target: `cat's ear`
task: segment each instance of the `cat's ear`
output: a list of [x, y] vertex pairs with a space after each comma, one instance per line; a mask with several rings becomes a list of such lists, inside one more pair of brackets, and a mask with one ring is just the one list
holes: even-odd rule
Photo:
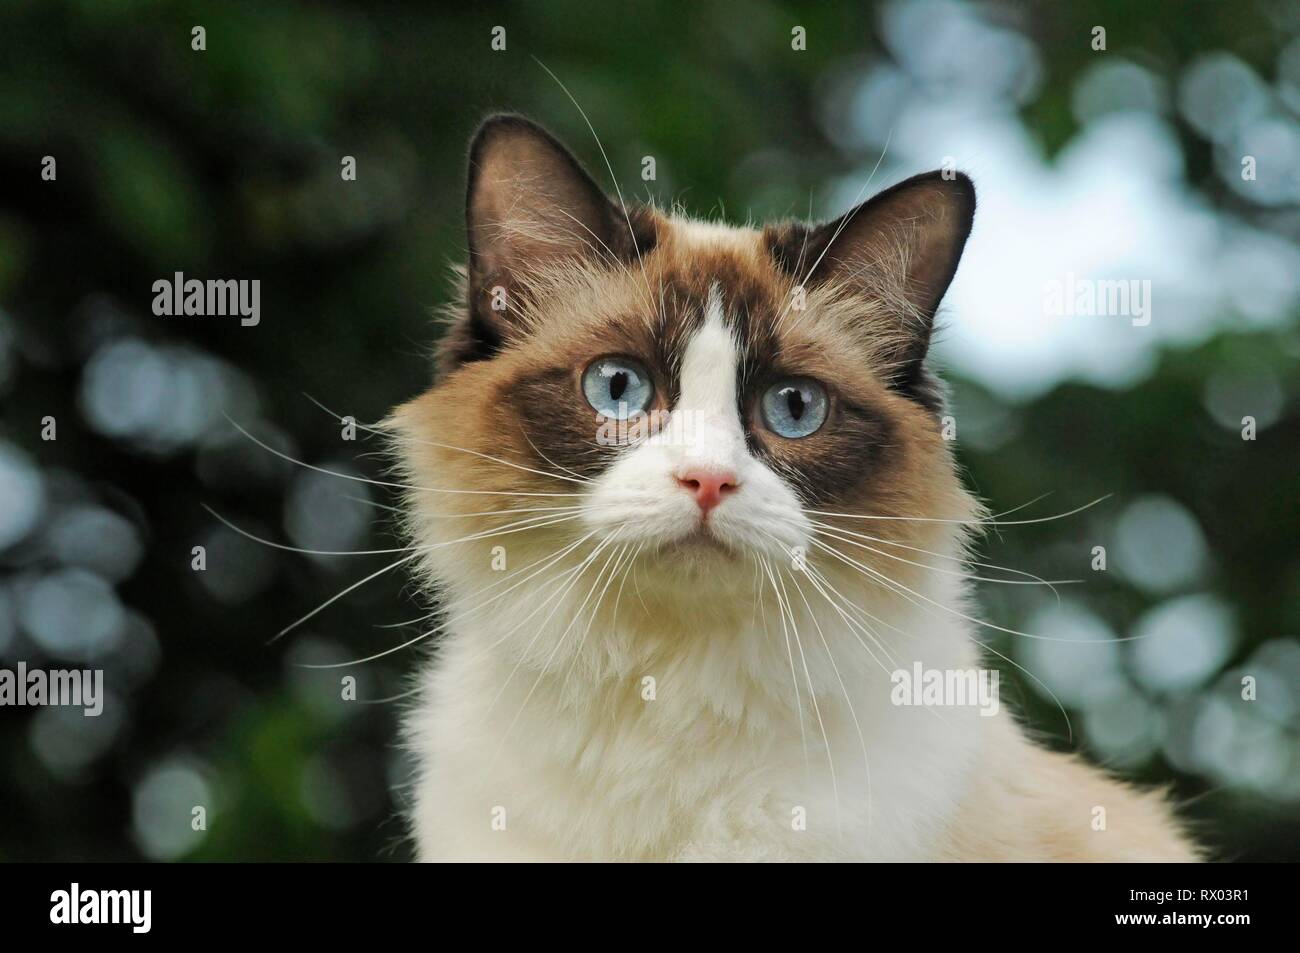
[[647, 252], [655, 237], [640, 214], [630, 218], [602, 192], [578, 161], [557, 139], [533, 122], [516, 115], [502, 114], [489, 117], [477, 131], [470, 145], [466, 213], [469, 259], [467, 273], [467, 311], [463, 326], [455, 328], [444, 345], [444, 366], [489, 358], [516, 332], [529, 291], [530, 279], [546, 267], [565, 260], [583, 258], [599, 262], [627, 258], [629, 250]]
[[909, 178], [858, 206], [836, 220], [806, 231], [794, 230], [769, 236], [769, 246], [780, 264], [806, 284], [832, 283], [869, 298], [882, 299], [900, 320], [890, 360], [894, 384], [905, 391], [920, 382], [939, 303], [950, 285], [972, 226], [975, 207], [975, 188], [966, 174], [935, 172]]

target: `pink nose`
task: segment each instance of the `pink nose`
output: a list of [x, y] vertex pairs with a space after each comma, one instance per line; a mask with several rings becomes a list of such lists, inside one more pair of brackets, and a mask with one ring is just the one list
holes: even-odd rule
[[703, 514], [707, 515], [709, 511], [718, 505], [725, 494], [737, 489], [738, 485], [735, 475], [729, 471], [719, 470], [689, 469], [679, 474], [677, 478], [680, 485], [694, 496]]

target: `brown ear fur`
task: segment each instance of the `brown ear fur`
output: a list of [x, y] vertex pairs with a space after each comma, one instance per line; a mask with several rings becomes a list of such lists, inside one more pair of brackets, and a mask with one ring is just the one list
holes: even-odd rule
[[939, 399], [936, 382], [926, 374], [924, 363], [932, 335], [936, 310], [951, 281], [972, 226], [975, 207], [974, 185], [966, 175], [931, 172], [905, 180], [858, 206], [836, 220], [812, 228], [798, 224], [768, 229], [765, 235], [770, 252], [781, 267], [799, 282], [814, 286], [837, 286], [846, 292], [883, 303], [898, 320], [898, 344], [891, 358], [893, 387], [929, 405]]
[[626, 212], [609, 200], [576, 159], [563, 145], [540, 126], [519, 115], [496, 114], [483, 121], [470, 144], [466, 215], [469, 256], [465, 292], [466, 312], [442, 340], [438, 365], [445, 371], [469, 361], [489, 359], [520, 330], [529, 304], [530, 274], [562, 260], [582, 258], [616, 264], [646, 253], [656, 243], [652, 217], [638, 209]]

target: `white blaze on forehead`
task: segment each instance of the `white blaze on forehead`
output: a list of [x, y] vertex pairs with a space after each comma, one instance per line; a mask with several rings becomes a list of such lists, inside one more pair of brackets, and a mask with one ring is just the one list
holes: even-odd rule
[[716, 415], [736, 419], [738, 349], [734, 337], [724, 321], [721, 293], [716, 284], [711, 287], [706, 307], [704, 323], [692, 336], [684, 352], [680, 375], [680, 397], [677, 407], [708, 416]]
[[680, 372], [680, 397], [670, 415], [668, 428], [661, 434], [663, 443], [673, 448], [678, 468], [697, 466], [736, 472], [743, 464], [746, 450], [744, 433], [737, 407], [738, 346], [724, 319], [721, 292], [715, 284], [710, 290], [703, 323], [690, 338], [683, 353]]

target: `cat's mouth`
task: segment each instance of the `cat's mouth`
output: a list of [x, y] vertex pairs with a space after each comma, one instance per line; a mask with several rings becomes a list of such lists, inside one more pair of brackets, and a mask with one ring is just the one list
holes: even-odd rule
[[669, 552], [711, 554], [736, 557], [738, 554], [734, 547], [717, 537], [706, 522], [702, 521], [693, 531], [661, 548]]

